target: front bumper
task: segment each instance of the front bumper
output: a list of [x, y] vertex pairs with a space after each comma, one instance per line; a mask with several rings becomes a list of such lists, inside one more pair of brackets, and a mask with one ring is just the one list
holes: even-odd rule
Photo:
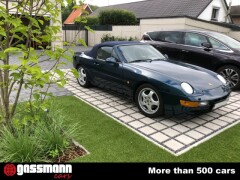
[[[231, 92], [230, 88], [223, 86], [217, 88], [203, 91], [203, 95], [201, 96], [197, 96], [183, 97], [175, 96], [167, 97], [165, 94], [165, 98], [166, 97], [164, 102], [167, 102], [167, 98], [172, 100], [168, 102], [170, 103], [165, 103], [165, 114], [170, 115], [176, 115], [185, 113], [188, 114], [195, 114], [195, 113], [211, 111], [211, 110], [219, 108], [227, 104]], [[205, 105], [197, 107], [185, 107], [180, 104], [181, 99], [182, 100], [193, 102], [209, 102]]]

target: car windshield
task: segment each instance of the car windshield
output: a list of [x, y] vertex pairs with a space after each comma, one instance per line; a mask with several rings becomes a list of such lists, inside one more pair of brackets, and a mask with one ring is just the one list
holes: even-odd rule
[[122, 54], [127, 61], [127, 62], [131, 63], [132, 62], [137, 62], [154, 61], [159, 60], [166, 59], [162, 54], [153, 47], [150, 45], [121, 45], [123, 46], [119, 46], [119, 49]]
[[214, 33], [210, 32], [211, 33], [207, 33], [218, 40], [223, 42], [231, 48], [232, 48], [240, 50], [240, 42], [226, 35], [218, 33]]

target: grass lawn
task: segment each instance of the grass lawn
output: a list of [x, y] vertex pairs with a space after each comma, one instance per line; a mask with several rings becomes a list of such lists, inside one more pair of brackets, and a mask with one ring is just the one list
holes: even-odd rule
[[72, 96], [62, 97], [56, 98], [56, 107], [62, 109], [63, 113], [67, 116], [66, 123], [80, 122], [79, 130], [83, 134], [77, 140], [82, 145], [91, 153], [84, 157], [77, 158], [72, 162], [240, 162], [240, 124], [237, 125], [227, 130], [211, 139], [192, 149], [186, 153], [178, 157], [176, 157], [143, 138], [139, 135], [112, 119], [78, 99]]

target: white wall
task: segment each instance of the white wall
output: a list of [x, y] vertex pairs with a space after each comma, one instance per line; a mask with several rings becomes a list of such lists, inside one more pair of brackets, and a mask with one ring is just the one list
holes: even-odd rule
[[207, 30], [219, 32], [223, 33], [227, 33], [230, 32], [230, 28], [228, 28], [214, 24], [213, 24], [206, 22], [198, 21], [188, 18], [186, 18], [185, 24], [185, 28], [183, 29], [196, 29]]
[[240, 41], [240, 32], [238, 31], [232, 31], [227, 34], [228, 35]]
[[140, 26], [113, 26], [112, 29], [112, 31], [100, 31], [88, 32], [88, 45], [91, 46], [92, 46], [101, 42], [101, 39], [104, 34], [108, 34], [114, 36], [120, 37], [123, 38], [127, 38], [127, 39], [131, 37], [136, 38], [140, 40], [141, 36], [142, 35], [140, 30]]
[[126, 38], [132, 37], [136, 37], [140, 40], [143, 34], [148, 31], [174, 30], [185, 29], [194, 29], [207, 30], [219, 32], [224, 33], [239, 40], [240, 40], [240, 31], [231, 31], [231, 29], [218, 25], [200, 21], [201, 20], [196, 20], [188, 18], [165, 18], [161, 19], [142, 19], [139, 26], [113, 26], [113, 30], [111, 31], [94, 31], [94, 33], [89, 32], [88, 35], [88, 42], [89, 46], [92, 46], [101, 42], [101, 39], [104, 34], [109, 34], [115, 36]]
[[[223, 1], [225, 0], [213, 0], [204, 11], [200, 14], [198, 18], [204, 20], [211, 21], [212, 11], [213, 7], [217, 7], [221, 9], [219, 9], [218, 21], [221, 22], [225, 22], [225, 18], [227, 14], [227, 9]], [[227, 22], [230, 22], [229, 16]]]
[[163, 18], [159, 19], [143, 19], [140, 21], [141, 33], [142, 34], [149, 31], [154, 31], [169, 30], [180, 29], [184, 29], [185, 19], [186, 18]]

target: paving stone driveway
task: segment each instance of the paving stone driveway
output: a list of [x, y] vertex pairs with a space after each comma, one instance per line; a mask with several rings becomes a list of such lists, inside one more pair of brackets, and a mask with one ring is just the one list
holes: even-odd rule
[[100, 110], [139, 134], [175, 155], [179, 155], [214, 136], [226, 129], [240, 122], [240, 92], [232, 92], [228, 105], [206, 114], [199, 116], [185, 116], [187, 115], [176, 117], [161, 117], [152, 119], [144, 116], [138, 110], [135, 104], [125, 98], [98, 88], [93, 87], [88, 89], [80, 87], [74, 77], [69, 73], [69, 83], [64, 87], [68, 90], [71, 91], [74, 95], [96, 108]]

